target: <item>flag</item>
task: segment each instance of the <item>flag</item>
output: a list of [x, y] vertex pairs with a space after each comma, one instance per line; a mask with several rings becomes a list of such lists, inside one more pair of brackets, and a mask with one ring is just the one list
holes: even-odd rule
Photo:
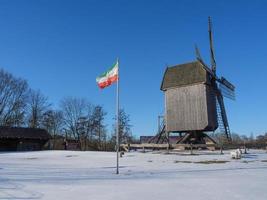
[[118, 61], [116, 61], [116, 63], [112, 66], [113, 67], [98, 77], [96, 79], [97, 85], [98, 83], [99, 88], [104, 89], [104, 88], [109, 86], [113, 83], [117, 81], [119, 77], [118, 76]]

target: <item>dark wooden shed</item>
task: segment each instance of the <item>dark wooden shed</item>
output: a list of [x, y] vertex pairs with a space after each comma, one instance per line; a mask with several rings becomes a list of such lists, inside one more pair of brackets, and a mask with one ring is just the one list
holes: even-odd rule
[[165, 71], [161, 86], [161, 90], [164, 91], [165, 99], [165, 108], [166, 132], [177, 132], [200, 131], [212, 131], [218, 128], [216, 106], [216, 102], [214, 90], [211, 85], [211, 78], [209, 70], [202, 65], [199, 61], [194, 61], [196, 62], [192, 62], [169, 67]]
[[42, 150], [44, 146], [48, 141], [50, 138], [50, 136], [46, 130], [42, 129], [32, 128], [12, 127], [0, 127], [0, 151], [25, 151]]

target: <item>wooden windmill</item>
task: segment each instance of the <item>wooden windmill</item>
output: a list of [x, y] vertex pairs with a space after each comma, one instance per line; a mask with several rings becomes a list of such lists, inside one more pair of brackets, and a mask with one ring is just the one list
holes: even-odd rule
[[213, 139], [208, 136], [205, 132], [214, 131], [219, 127], [225, 134], [229, 141], [231, 140], [231, 135], [224, 104], [224, 97], [227, 97], [231, 99], [235, 99], [235, 86], [229, 82], [226, 78], [217, 76], [216, 71], [216, 63], [214, 53], [212, 27], [211, 19], [209, 16], [209, 36], [210, 48], [211, 66], [209, 67], [203, 60], [197, 47], [196, 48], [196, 61], [169, 67], [166, 69], [161, 86], [161, 90], [164, 92], [165, 98], [165, 122], [161, 130], [150, 142], [154, 142], [158, 143], [167, 141], [169, 133], [179, 133], [181, 137], [177, 142], [183, 144], [189, 143], [196, 144], [204, 144], [208, 142], [216, 143]]

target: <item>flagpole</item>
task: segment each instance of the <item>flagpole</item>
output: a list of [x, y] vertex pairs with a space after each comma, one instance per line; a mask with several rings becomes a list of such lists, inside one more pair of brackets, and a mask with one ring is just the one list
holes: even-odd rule
[[117, 157], [116, 170], [116, 174], [119, 174], [119, 150], [120, 146], [119, 141], [119, 59], [117, 59], [118, 69], [118, 73], [117, 77], [118, 75], [117, 82], [117, 87], [116, 104], [116, 147]]

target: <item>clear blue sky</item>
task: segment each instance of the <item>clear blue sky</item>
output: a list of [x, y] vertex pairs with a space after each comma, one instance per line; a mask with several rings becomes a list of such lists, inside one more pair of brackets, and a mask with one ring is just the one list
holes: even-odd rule
[[30, 0], [0, 0], [0, 66], [15, 75], [27, 79], [31, 87], [43, 91], [56, 108], [63, 97], [68, 96], [85, 97], [95, 104], [103, 105], [108, 113], [106, 123], [110, 128], [115, 110], [115, 85], [102, 91], [97, 88], [95, 81], [96, 76], [102, 73], [111, 66], [119, 55], [121, 63], [121, 106], [130, 114], [133, 127], [133, 133], [137, 135], [154, 134], [157, 128], [157, 115], [163, 113], [163, 95], [159, 88], [166, 65], [172, 65], [195, 60], [194, 44], [197, 43], [205, 60], [209, 62], [207, 23], [207, 18], [210, 14], [213, 18], [215, 54], [217, 62], [218, 74], [224, 76], [236, 85], [237, 98], [235, 102], [226, 100], [229, 121], [232, 131], [248, 135], [252, 132], [256, 135], [267, 130], [267, 94], [266, 90], [267, 82], [267, 68], [266, 64], [267, 52], [267, 1], [179, 1], [175, 0], [149, 1], [140, 0], [130, 1], [122, 0], [118, 1], [84, 0]]

